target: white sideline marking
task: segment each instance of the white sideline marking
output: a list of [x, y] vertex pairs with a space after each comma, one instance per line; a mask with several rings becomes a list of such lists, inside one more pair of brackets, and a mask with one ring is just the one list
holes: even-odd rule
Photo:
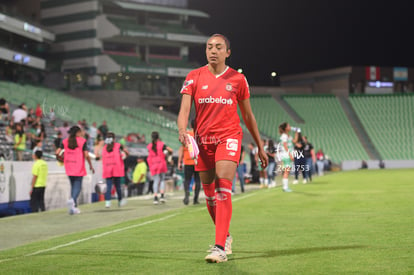
[[[41, 250], [31, 253], [24, 255], [23, 257], [38, 255], [47, 252], [59, 249], [60, 248], [66, 247], [86, 241], [93, 239], [99, 238], [107, 235], [123, 231], [130, 229], [135, 228], [154, 223], [166, 220], [178, 215], [179, 214], [173, 214], [168, 216], [154, 220], [152, 220], [138, 224], [133, 225], [122, 228], [120, 228], [110, 231], [104, 232], [99, 234], [93, 235], [89, 237], [77, 240], [64, 244], [53, 247], [46, 249]], [[0, 263], [12, 260], [17, 258], [5, 258], [7, 259], [0, 260]]]
[[[99, 234], [93, 235], [89, 237], [77, 240], [64, 244], [30, 253], [22, 256], [23, 257], [33, 256], [41, 254], [47, 252], [70, 246], [79, 243], [93, 239], [99, 238], [107, 235], [123, 231], [130, 229], [135, 228], [154, 223], [162, 221], [169, 219], [178, 215], [179, 214], [173, 214], [168, 216], [154, 220], [152, 220], [142, 223], [129, 226], [122, 228], [117, 229], [110, 231], [104, 232]], [[243, 196], [232, 200], [232, 202], [240, 201], [241, 200], [254, 196], [258, 192], [254, 192], [254, 193]], [[1, 263], [13, 260], [20, 258], [18, 257], [14, 258], [8, 258], [0, 260], [0, 264]], [[206, 209], [204, 208], [200, 208], [196, 210], [193, 212], [199, 211], [203, 211]]]

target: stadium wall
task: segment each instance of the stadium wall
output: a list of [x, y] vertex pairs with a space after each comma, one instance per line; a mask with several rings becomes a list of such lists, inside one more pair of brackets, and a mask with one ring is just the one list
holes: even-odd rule
[[[410, 168], [414, 168], [414, 160], [384, 160], [384, 168], [387, 169], [397, 169]], [[341, 167], [343, 171], [356, 170], [361, 169], [362, 165], [362, 161], [358, 160], [360, 161], [343, 161]], [[369, 169], [380, 169], [380, 160], [367, 160], [366, 162], [368, 167], [366, 168]]]
[[[30, 196], [32, 175], [31, 173], [33, 162], [1, 162], [4, 168], [4, 172], [0, 174], [0, 216], [26, 213], [30, 212]], [[66, 207], [66, 203], [70, 196], [70, 183], [63, 166], [59, 166], [56, 162], [47, 162], [49, 171], [45, 193], [45, 205], [47, 210]], [[95, 169], [95, 174], [89, 174], [83, 178], [82, 191], [79, 197], [78, 204], [85, 204], [93, 202], [94, 193], [94, 189], [96, 182], [102, 179], [102, 163], [93, 161], [93, 166]]]

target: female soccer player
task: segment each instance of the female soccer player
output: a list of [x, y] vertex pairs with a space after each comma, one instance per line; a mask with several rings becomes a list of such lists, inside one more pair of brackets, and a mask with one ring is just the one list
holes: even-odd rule
[[88, 149], [86, 144], [86, 140], [82, 136], [82, 130], [77, 126], [72, 126], [69, 131], [69, 137], [63, 140], [60, 147], [57, 151], [57, 156], [64, 148], [64, 165], [66, 173], [70, 179], [71, 189], [71, 197], [68, 202], [69, 214], [79, 214], [80, 212], [79, 208], [77, 208], [77, 199], [81, 191], [82, 185], [83, 176], [87, 175], [85, 167], [85, 158], [89, 165], [90, 170], [94, 173], [94, 169], [91, 162]]
[[239, 104], [243, 119], [259, 148], [259, 156], [262, 167], [266, 167], [268, 160], [261, 143], [256, 121], [252, 111], [249, 99], [249, 86], [244, 76], [226, 65], [226, 60], [230, 55], [230, 42], [226, 37], [220, 34], [213, 34], [206, 43], [206, 54], [208, 65], [202, 67], [192, 71], [188, 74], [181, 91], [182, 97], [180, 110], [177, 122], [179, 130], [179, 140], [184, 146], [189, 142], [186, 130], [192, 102], [194, 102], [196, 114], [195, 121], [195, 135], [200, 151], [196, 170], [200, 171], [200, 175], [207, 201], [207, 208], [215, 225], [215, 246], [210, 250], [210, 254], [205, 257], [205, 261], [215, 263], [227, 261], [227, 254], [232, 254], [231, 245], [232, 239], [228, 232], [232, 213], [232, 204], [231, 200], [232, 182], [240, 158], [242, 131], [237, 111], [237, 104]]
[[159, 190], [161, 194], [160, 202], [165, 202], [164, 194], [165, 188], [165, 183], [164, 178], [167, 171], [167, 165], [164, 152], [166, 150], [172, 153], [173, 151], [170, 147], [166, 146], [159, 138], [159, 132], [152, 132], [152, 143], [148, 144], [147, 148], [148, 150], [148, 154], [147, 161], [149, 166], [150, 172], [154, 182], [153, 186], [154, 194], [154, 205], [159, 203], [158, 195], [157, 194]]
[[291, 130], [291, 126], [286, 122], [279, 125], [279, 131], [280, 135], [279, 144], [277, 150], [277, 155], [281, 158], [282, 164], [281, 168], [283, 180], [282, 181], [283, 186], [282, 187], [284, 192], [291, 192], [288, 186], [288, 177], [293, 166], [294, 156], [293, 157], [294, 147], [292, 138], [289, 134]]
[[118, 202], [118, 207], [122, 206], [126, 204], [126, 200], [122, 198], [121, 183], [121, 177], [125, 176], [124, 162], [121, 155], [121, 151], [128, 155], [128, 151], [122, 147], [120, 143], [115, 142], [115, 134], [112, 132], [108, 132], [105, 141], [105, 145], [102, 151], [102, 165], [103, 169], [102, 176], [106, 180], [107, 186], [107, 191], [105, 195], [105, 207], [108, 208], [111, 206], [111, 197], [112, 183], [114, 184], [116, 189]]

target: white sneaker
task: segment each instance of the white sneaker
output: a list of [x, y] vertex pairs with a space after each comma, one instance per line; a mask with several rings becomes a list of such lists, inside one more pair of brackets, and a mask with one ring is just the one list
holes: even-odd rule
[[227, 236], [225, 244], [225, 251], [226, 255], [231, 255], [232, 253], [232, 245], [233, 239], [231, 235]]
[[307, 180], [305, 178], [302, 183], [305, 184], [307, 183]]
[[73, 214], [72, 211], [75, 207], [75, 204], [73, 198], [69, 199], [67, 202], [68, 212], [69, 214]]
[[118, 202], [118, 206], [121, 207], [126, 205], [127, 204], [127, 200], [126, 199], [122, 199]]
[[298, 184], [298, 180], [294, 180], [293, 183], [294, 184]]
[[105, 206], [106, 208], [110, 208], [111, 206], [111, 201], [105, 201]]
[[73, 207], [75, 208], [71, 209], [69, 213], [72, 215], [80, 214], [81, 212], [79, 208]]
[[209, 263], [215, 263], [226, 262], [227, 260], [226, 252], [215, 246], [211, 249], [211, 253], [205, 257], [205, 260]]

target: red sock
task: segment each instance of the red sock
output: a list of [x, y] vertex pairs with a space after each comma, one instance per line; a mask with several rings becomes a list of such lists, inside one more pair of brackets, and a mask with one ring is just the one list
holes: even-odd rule
[[213, 221], [213, 223], [215, 223], [216, 215], [216, 205], [215, 188], [215, 184], [214, 182], [210, 184], [202, 184], [203, 186], [204, 191], [206, 199], [207, 208], [210, 215]]
[[230, 222], [232, 214], [232, 203], [231, 199], [232, 185], [232, 181], [225, 179], [216, 179], [216, 240], [215, 244], [224, 247], [230, 226]]

